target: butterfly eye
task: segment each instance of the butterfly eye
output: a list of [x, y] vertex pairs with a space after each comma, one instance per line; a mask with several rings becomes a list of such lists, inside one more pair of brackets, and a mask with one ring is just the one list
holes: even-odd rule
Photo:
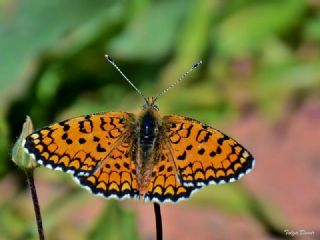
[[145, 110], [143, 109], [148, 109], [149, 108], [150, 110], [150, 105], [148, 103], [144, 103], [146, 104], [143, 104], [142, 109]]

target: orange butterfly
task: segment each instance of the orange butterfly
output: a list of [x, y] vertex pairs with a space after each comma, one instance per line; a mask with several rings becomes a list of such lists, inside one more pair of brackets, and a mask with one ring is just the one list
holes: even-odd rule
[[120, 112], [101, 113], [83, 116], [63, 121], [38, 130], [26, 137], [23, 143], [26, 152], [32, 156], [39, 164], [52, 169], [65, 171], [73, 174], [75, 180], [95, 194], [101, 195], [108, 198], [143, 198], [147, 201], [160, 202], [176, 202], [189, 197], [194, 191], [199, 190], [203, 185], [226, 183], [236, 181], [253, 169], [255, 161], [250, 153], [236, 141], [217, 130], [193, 119], [175, 115], [169, 115], [161, 116], [155, 103], [159, 96], [175, 85], [202, 62], [196, 64], [177, 81], [155, 98], [146, 98], [118, 68], [110, 56], [106, 55], [107, 59], [146, 101], [139, 114]]

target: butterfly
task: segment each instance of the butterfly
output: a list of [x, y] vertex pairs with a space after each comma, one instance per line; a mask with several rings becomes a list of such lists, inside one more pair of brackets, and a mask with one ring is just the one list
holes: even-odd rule
[[158, 203], [169, 202], [177, 202], [183, 199], [188, 199], [192, 193], [209, 184], [217, 184], [233, 182], [239, 179], [253, 169], [255, 161], [250, 152], [232, 138], [213, 128], [194, 119], [176, 115], [161, 115], [159, 109], [155, 103], [159, 96], [179, 82], [191, 71], [199, 66], [201, 62], [196, 64], [177, 81], [156, 97], [145, 97], [121, 71], [110, 56], [106, 55], [107, 59], [146, 101], [139, 114], [124, 112], [111, 112], [92, 114], [74, 118], [50, 125], [34, 132], [24, 139], [23, 144], [25, 151], [35, 159], [38, 164], [56, 170], [61, 170], [72, 174], [75, 180], [93, 193], [108, 198], [135, 198]]

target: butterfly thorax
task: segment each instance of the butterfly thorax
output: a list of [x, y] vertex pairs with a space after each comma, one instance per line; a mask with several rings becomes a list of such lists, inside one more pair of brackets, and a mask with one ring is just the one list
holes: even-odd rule
[[153, 168], [155, 164], [155, 155], [157, 146], [156, 145], [159, 133], [159, 124], [160, 126], [158, 113], [159, 112], [149, 105], [143, 109], [140, 115], [139, 120], [139, 130], [137, 136], [137, 151], [136, 155], [137, 171], [137, 177], [141, 194], [143, 195], [146, 192], [149, 185], [152, 173]]
[[149, 149], [153, 147], [156, 139], [157, 139], [159, 127], [159, 118], [158, 107], [154, 104], [154, 100], [155, 101], [153, 97], [148, 97], [145, 104], [142, 108], [142, 111], [139, 118], [139, 142], [139, 146], [144, 154], [145, 158], [144, 156], [142, 159], [144, 163], [148, 162], [147, 153]]

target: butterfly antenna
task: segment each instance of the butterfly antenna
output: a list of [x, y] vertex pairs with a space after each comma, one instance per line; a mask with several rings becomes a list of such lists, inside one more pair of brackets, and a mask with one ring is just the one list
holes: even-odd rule
[[157, 95], [154, 99], [155, 102], [159, 97], [165, 93], [170, 89], [177, 85], [180, 82], [185, 79], [187, 75], [188, 75], [194, 70], [199, 67], [202, 63], [202, 61], [200, 61], [196, 63], [186, 72], [176, 81], [169, 86], [169, 87], [165, 89]]
[[116, 69], [123, 77], [140, 95], [145, 99], [146, 102], [147, 100], [147, 99], [145, 95], [129, 80], [116, 64], [112, 58], [111, 57], [111, 56], [106, 54], [105, 57]]

